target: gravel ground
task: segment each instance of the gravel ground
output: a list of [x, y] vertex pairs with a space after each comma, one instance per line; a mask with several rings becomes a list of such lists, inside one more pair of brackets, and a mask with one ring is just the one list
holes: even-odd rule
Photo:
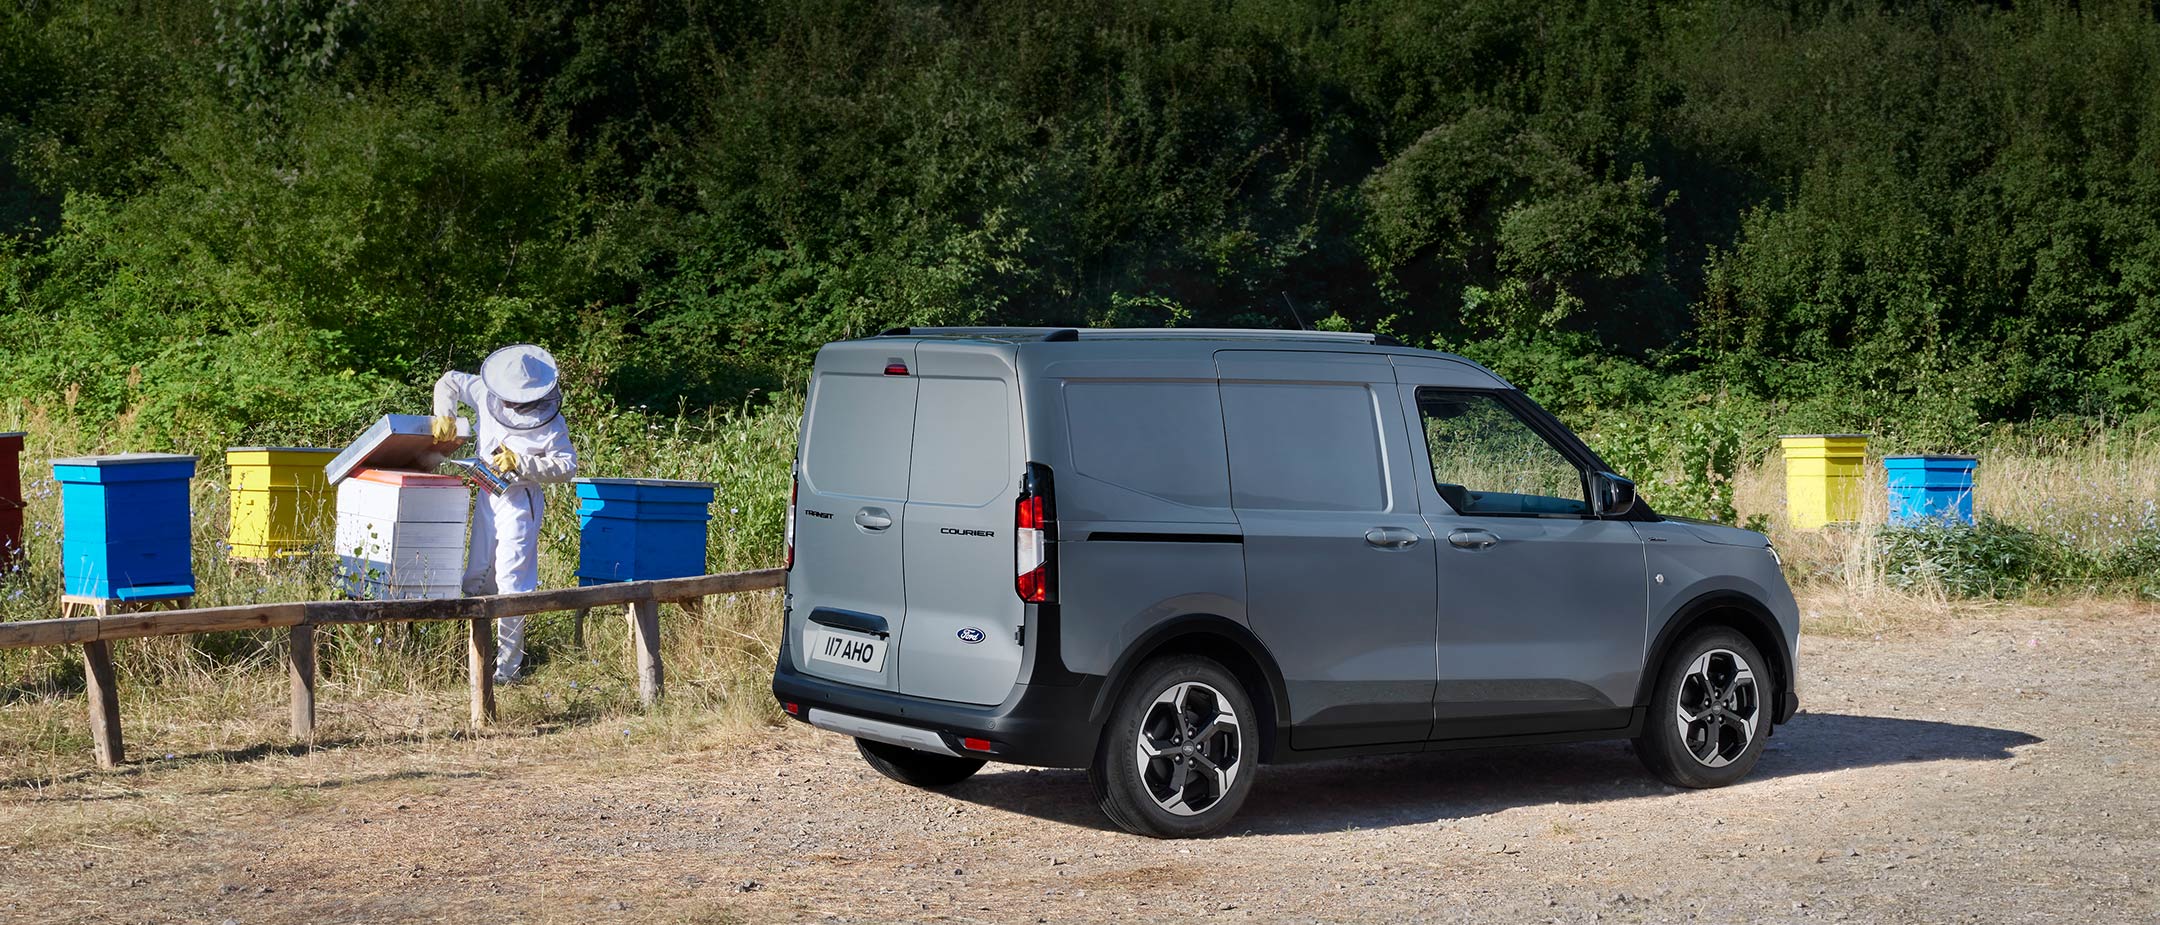
[[86, 776], [58, 786], [0, 785], [0, 889], [0, 920], [28, 922], [730, 921], [1054, 921], [1175, 916], [1231, 921], [1636, 922], [2160, 922], [2160, 798], [2152, 784], [2160, 741], [2160, 697], [2153, 693], [2160, 623], [2149, 615], [1953, 623], [1884, 639], [1804, 639], [1803, 714], [1777, 734], [1751, 778], [1723, 791], [1681, 792], [1653, 783], [1622, 743], [1443, 753], [1265, 768], [1233, 834], [1200, 841], [1158, 842], [1114, 832], [1092, 807], [1080, 772], [992, 768], [947, 794], [916, 792], [873, 775], [841, 738], [795, 725], [709, 747], [567, 748], [565, 734], [486, 739], [433, 748], [343, 748], [201, 768]]

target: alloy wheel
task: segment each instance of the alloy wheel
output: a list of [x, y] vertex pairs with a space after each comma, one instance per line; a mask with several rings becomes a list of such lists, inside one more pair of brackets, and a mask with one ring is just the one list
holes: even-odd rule
[[1170, 686], [1150, 704], [1141, 722], [1135, 750], [1139, 778], [1151, 798], [1164, 810], [1177, 815], [1196, 815], [1206, 811], [1229, 793], [1243, 767], [1239, 733], [1240, 719], [1228, 698], [1209, 684], [1189, 680]]
[[1729, 649], [1717, 648], [1703, 653], [1689, 666], [1679, 686], [1675, 719], [1683, 746], [1703, 767], [1722, 768], [1741, 757], [1753, 742], [1761, 716], [1761, 698], [1753, 669], [1741, 655]]

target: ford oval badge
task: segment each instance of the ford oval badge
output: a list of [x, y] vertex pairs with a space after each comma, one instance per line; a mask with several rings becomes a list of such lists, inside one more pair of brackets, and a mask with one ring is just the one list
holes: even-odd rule
[[986, 638], [986, 634], [981, 629], [973, 627], [967, 627], [959, 630], [956, 636], [963, 642], [969, 644], [978, 644]]

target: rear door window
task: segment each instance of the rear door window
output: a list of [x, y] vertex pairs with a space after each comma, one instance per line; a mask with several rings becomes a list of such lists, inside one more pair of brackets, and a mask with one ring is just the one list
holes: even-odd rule
[[1350, 383], [1224, 383], [1220, 387], [1228, 447], [1232, 498], [1237, 508], [1312, 511], [1386, 511], [1387, 494], [1376, 400], [1369, 385]]
[[1582, 470], [1514, 410], [1490, 392], [1420, 388], [1416, 398], [1436, 489], [1447, 503], [1461, 514], [1587, 517], [1590, 513]]
[[913, 378], [838, 372], [820, 373], [809, 410], [804, 464], [809, 480], [819, 493], [898, 501], [907, 499], [911, 440], [915, 417], [916, 389]]
[[912, 483], [906, 494], [911, 501], [977, 507], [999, 498], [1015, 478], [1019, 465], [1011, 460], [1009, 386], [1003, 381], [990, 379], [922, 377], [915, 413]]

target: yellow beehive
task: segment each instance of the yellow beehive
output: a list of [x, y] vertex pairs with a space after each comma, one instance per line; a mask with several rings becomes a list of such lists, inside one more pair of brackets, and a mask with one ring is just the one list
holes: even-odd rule
[[1815, 434], [1781, 436], [1787, 470], [1786, 506], [1790, 525], [1800, 529], [1818, 529], [1828, 524], [1849, 524], [1859, 522], [1862, 508], [1862, 482], [1867, 449], [1868, 434]]
[[333, 525], [334, 494], [328, 490], [324, 467], [336, 455], [337, 450], [288, 447], [241, 447], [228, 449], [226, 457], [230, 480], [230, 555], [237, 559], [256, 559], [302, 555], [319, 548], [328, 538]]

